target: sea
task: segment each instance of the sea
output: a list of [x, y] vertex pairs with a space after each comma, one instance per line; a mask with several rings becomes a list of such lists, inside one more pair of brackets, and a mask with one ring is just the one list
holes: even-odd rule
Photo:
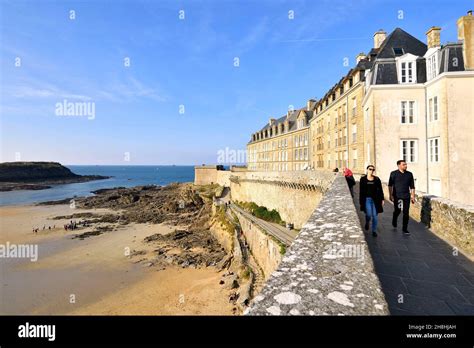
[[21, 190], [4, 192], [0, 192], [0, 206], [33, 204], [41, 202], [65, 199], [66, 198], [81, 197], [93, 195], [92, 191], [105, 188], [124, 187], [129, 187], [145, 185], [157, 185], [164, 186], [174, 182], [194, 182], [194, 165], [185, 166], [181, 165], [70, 165], [66, 165], [73, 173], [81, 175], [95, 175], [112, 176], [108, 179], [91, 181], [82, 183], [55, 185], [48, 189], [40, 190]]

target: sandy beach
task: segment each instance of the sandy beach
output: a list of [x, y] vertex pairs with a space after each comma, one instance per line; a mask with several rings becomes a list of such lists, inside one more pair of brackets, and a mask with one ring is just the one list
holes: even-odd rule
[[[63, 216], [81, 212], [106, 213], [116, 214], [118, 212], [105, 209], [76, 209], [72, 212], [69, 205], [35, 206], [0, 206], [0, 244], [38, 244], [38, 260], [34, 262], [25, 258], [1, 258], [0, 314], [87, 314], [124, 315], [132, 314], [143, 315], [232, 315], [234, 306], [228, 301], [228, 292], [218, 284], [222, 274], [215, 267], [197, 268], [181, 268], [171, 265], [165, 269], [156, 269], [141, 261], [143, 257], [153, 252], [153, 245], [142, 242], [145, 237], [156, 234], [168, 234], [177, 227], [164, 224], [131, 223], [102, 234], [83, 239], [72, 239], [73, 235], [88, 231], [92, 227], [86, 227], [78, 231], [65, 231], [63, 227], [69, 220], [52, 220], [56, 216]], [[40, 228], [37, 234], [32, 232], [34, 227]], [[133, 254], [140, 250], [139, 257]]]

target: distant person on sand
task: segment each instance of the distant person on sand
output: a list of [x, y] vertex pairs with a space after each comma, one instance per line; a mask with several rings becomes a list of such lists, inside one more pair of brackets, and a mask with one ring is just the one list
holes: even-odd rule
[[353, 174], [351, 170], [349, 168], [345, 167], [343, 169], [343, 173], [345, 177], [352, 197], [354, 197], [354, 193], [353, 188], [355, 186], [356, 182], [353, 176]]
[[407, 164], [405, 160], [398, 160], [397, 163], [398, 169], [390, 173], [389, 181], [388, 184], [390, 196], [390, 200], [394, 203], [394, 210], [392, 220], [392, 226], [396, 228], [399, 214], [403, 209], [403, 223], [402, 230], [405, 235], [409, 235], [410, 233], [407, 228], [408, 227], [410, 202], [414, 204], [415, 202], [415, 187], [413, 174], [407, 170]]
[[360, 182], [360, 192], [359, 197], [360, 209], [365, 212], [365, 230], [369, 230], [370, 220], [372, 220], [372, 234], [375, 238], [377, 235], [376, 231], [378, 222], [378, 214], [383, 212], [384, 197], [381, 180], [376, 176], [374, 174], [375, 168], [372, 164], [367, 167], [367, 174], [361, 177]]

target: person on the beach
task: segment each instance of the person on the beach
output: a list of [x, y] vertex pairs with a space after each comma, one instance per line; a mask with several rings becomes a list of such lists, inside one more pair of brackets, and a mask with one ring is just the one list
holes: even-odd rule
[[383, 212], [384, 197], [381, 180], [376, 176], [374, 174], [375, 168], [372, 164], [367, 167], [367, 174], [361, 177], [360, 182], [360, 192], [359, 197], [360, 209], [365, 212], [365, 230], [369, 230], [370, 220], [372, 220], [372, 234], [375, 238], [377, 235], [376, 231], [378, 222], [378, 214]]
[[397, 220], [400, 213], [403, 209], [403, 221], [402, 230], [405, 235], [409, 235], [410, 233], [407, 228], [408, 227], [410, 202], [415, 204], [415, 187], [413, 174], [407, 170], [407, 164], [405, 160], [398, 160], [397, 163], [398, 169], [391, 172], [388, 183], [390, 196], [390, 200], [394, 203], [394, 210], [392, 220], [392, 225], [395, 229], [397, 226]]
[[353, 174], [351, 170], [349, 168], [345, 167], [343, 169], [343, 173], [345, 177], [352, 197], [354, 197], [354, 193], [353, 188], [355, 186], [356, 182], [353, 176]]

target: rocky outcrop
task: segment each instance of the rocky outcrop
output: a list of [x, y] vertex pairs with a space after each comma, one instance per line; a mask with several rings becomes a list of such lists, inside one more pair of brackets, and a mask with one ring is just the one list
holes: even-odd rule
[[0, 191], [23, 190], [38, 190], [50, 188], [54, 184], [63, 184], [83, 182], [110, 178], [108, 176], [92, 175], [79, 175], [74, 173], [69, 169], [56, 162], [6, 162], [0, 164]]

